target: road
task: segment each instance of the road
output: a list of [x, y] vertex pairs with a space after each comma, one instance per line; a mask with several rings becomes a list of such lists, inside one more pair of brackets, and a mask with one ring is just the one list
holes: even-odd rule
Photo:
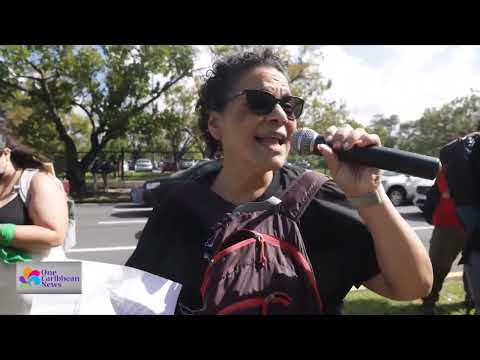
[[[77, 245], [67, 254], [69, 258], [102, 262], [123, 265], [132, 253], [136, 246], [135, 233], [143, 228], [152, 209], [138, 206], [128, 203], [118, 204], [77, 204]], [[424, 221], [420, 210], [413, 206], [404, 206], [397, 208], [402, 215], [416, 231], [427, 250], [433, 227]], [[457, 265], [459, 258], [458, 256], [451, 271], [457, 272], [462, 270], [462, 266]]]

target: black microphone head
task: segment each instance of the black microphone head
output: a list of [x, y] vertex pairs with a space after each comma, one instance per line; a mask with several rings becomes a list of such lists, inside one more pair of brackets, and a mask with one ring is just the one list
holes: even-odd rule
[[292, 136], [292, 148], [296, 153], [305, 155], [312, 154], [314, 151], [315, 140], [320, 135], [315, 131], [308, 128], [301, 128], [296, 130]]

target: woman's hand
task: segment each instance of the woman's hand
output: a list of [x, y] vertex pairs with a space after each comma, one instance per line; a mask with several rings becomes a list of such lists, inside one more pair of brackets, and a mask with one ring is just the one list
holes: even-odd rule
[[332, 146], [322, 144], [318, 146], [327, 163], [333, 178], [338, 185], [345, 193], [349, 197], [357, 196], [377, 190], [380, 184], [381, 173], [379, 169], [364, 166], [352, 163], [341, 162], [333, 150], [350, 150], [353, 146], [364, 147], [371, 145], [382, 145], [377, 134], [369, 134], [363, 129], [359, 128], [354, 130], [351, 126], [348, 125], [342, 128], [338, 128], [334, 126], [329, 127], [324, 135], [326, 142]]

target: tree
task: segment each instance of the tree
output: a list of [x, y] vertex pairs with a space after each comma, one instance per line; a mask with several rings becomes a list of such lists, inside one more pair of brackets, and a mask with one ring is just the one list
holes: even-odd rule
[[[65, 166], [63, 144], [56, 136], [56, 130], [53, 124], [45, 124], [43, 117], [34, 112], [32, 108], [20, 105], [25, 99], [20, 96], [17, 98], [1, 102], [0, 107], [4, 109], [4, 116], [13, 134], [23, 143], [29, 145], [54, 163], [56, 172], [61, 173], [65, 173]], [[81, 140], [77, 139], [79, 134], [76, 130], [74, 136], [77, 144], [82, 144]], [[66, 120], [71, 124], [77, 125], [77, 119]], [[75, 119], [79, 115], [74, 115]], [[83, 127], [79, 127], [80, 132]]]
[[[169, 92], [174, 85], [192, 73], [194, 52], [191, 46], [116, 45], [100, 46], [74, 46], [66, 45], [44, 46], [15, 46], [0, 46], [0, 99], [11, 99], [21, 94], [24, 98], [22, 105], [30, 107], [38, 120], [44, 121], [42, 126], [54, 126], [58, 140], [63, 143], [67, 166], [67, 176], [71, 182], [73, 192], [82, 194], [86, 191], [85, 180], [85, 173], [96, 157], [110, 141], [124, 136], [132, 119], [138, 118], [150, 105]], [[66, 115], [71, 113], [74, 108], [82, 110], [89, 123], [88, 152], [80, 158], [72, 129], [68, 127]], [[159, 74], [163, 80], [150, 87], [150, 81], [153, 74]]]
[[369, 132], [377, 134], [380, 138], [383, 146], [390, 147], [395, 147], [397, 143], [398, 139], [397, 134], [397, 129], [399, 128], [400, 120], [397, 115], [392, 115], [389, 117], [387, 117], [382, 114], [376, 114], [371, 121], [369, 127]]
[[457, 137], [465, 135], [476, 130], [476, 125], [471, 118], [472, 113], [480, 109], [480, 97], [474, 93], [467, 96], [457, 98], [439, 108], [430, 108], [425, 110], [422, 117], [418, 120], [402, 124], [400, 128], [398, 144], [400, 148], [405, 150], [438, 157], [440, 148], [453, 139]]
[[304, 112], [298, 126], [308, 126], [322, 134], [329, 126], [343, 127], [341, 126], [349, 125], [354, 128], [363, 127], [360, 123], [352, 119], [345, 103], [326, 99], [326, 92], [332, 87], [332, 81], [324, 77], [320, 72], [323, 56], [320, 50], [313, 46], [304, 45], [300, 48], [296, 58], [292, 57], [289, 60], [289, 74], [292, 93], [303, 98], [306, 102]]
[[198, 128], [196, 124], [195, 107], [195, 103], [197, 94], [196, 87], [198, 84], [191, 87], [179, 85], [169, 93], [165, 100], [165, 110], [158, 115], [159, 121], [162, 125], [163, 131], [163, 138], [168, 140], [168, 147], [172, 155], [173, 159], [177, 164], [190, 149], [195, 145], [197, 149], [201, 151], [203, 157], [207, 156], [204, 143], [201, 139]]

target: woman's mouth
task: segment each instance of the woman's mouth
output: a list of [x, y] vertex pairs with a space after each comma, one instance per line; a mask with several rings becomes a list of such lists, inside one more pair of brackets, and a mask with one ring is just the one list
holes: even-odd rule
[[280, 151], [285, 143], [286, 142], [286, 138], [275, 137], [271, 137], [267, 136], [268, 137], [263, 137], [255, 136], [255, 139], [257, 143], [266, 148], [273, 151]]

